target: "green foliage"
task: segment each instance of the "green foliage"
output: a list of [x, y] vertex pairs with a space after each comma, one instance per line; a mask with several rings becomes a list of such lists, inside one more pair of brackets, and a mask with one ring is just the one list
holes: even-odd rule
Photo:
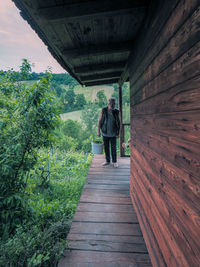
[[[47, 153], [46, 149], [39, 152], [39, 158], [34, 168], [31, 172], [31, 176], [26, 187], [26, 194], [30, 197], [26, 200], [32, 211], [32, 219], [18, 226], [14, 234], [0, 244], [0, 266], [18, 267], [25, 266], [31, 266], [52, 267], [56, 265], [63, 252], [67, 247], [66, 236], [69, 231], [70, 223], [76, 209], [89, 167], [92, 159], [91, 155], [86, 155], [79, 153], [74, 153], [70, 152], [66, 153], [55, 150]], [[41, 167], [45, 170], [49, 171], [50, 182], [47, 187], [41, 186], [43, 179], [38, 171]]]
[[88, 134], [84, 128], [83, 128], [82, 124], [76, 121], [69, 119], [64, 122], [61, 123], [59, 128], [56, 131], [56, 135], [57, 135], [59, 139], [59, 143], [57, 145], [58, 148], [63, 151], [77, 151], [77, 150], [85, 152], [89, 152], [91, 150], [86, 149], [85, 151], [85, 146], [83, 146], [83, 144], [84, 140], [88, 138]]
[[[51, 76], [47, 74], [46, 78], [42, 78], [39, 82], [33, 84], [31, 87], [27, 88], [21, 83], [16, 82], [12, 75], [12, 71], [6, 73], [6, 74], [0, 82], [0, 104], [1, 108], [0, 113], [0, 185], [1, 190], [0, 199], [2, 212], [0, 214], [0, 219], [2, 223], [1, 235], [6, 233], [13, 232], [18, 223], [22, 223], [23, 219], [28, 217], [22, 197], [25, 190], [30, 171], [37, 161], [37, 152], [38, 148], [50, 145], [53, 141], [53, 131], [58, 120], [58, 114], [54, 98], [49, 91], [49, 83]], [[24, 78], [29, 75], [30, 66], [28, 62], [24, 59], [21, 69], [21, 74]], [[9, 225], [7, 222], [9, 219]]]
[[69, 136], [73, 138], [78, 138], [80, 137], [80, 133], [81, 129], [80, 124], [76, 121], [74, 121], [70, 119], [69, 119], [67, 120], [63, 123], [63, 124], [61, 129], [64, 135]]
[[69, 111], [73, 110], [75, 101], [75, 94], [73, 89], [70, 89], [66, 91], [65, 96], [65, 110]]
[[77, 94], [75, 98], [75, 107], [78, 109], [83, 109], [86, 104], [87, 104], [86, 101], [84, 94]]
[[99, 90], [101, 91], [98, 91], [96, 96], [97, 96], [99, 108], [100, 106], [101, 108], [108, 103], [107, 102], [106, 96], [103, 90]]
[[16, 231], [16, 234], [5, 242], [1, 244], [0, 251], [0, 266], [19, 267], [27, 266], [28, 267], [39, 266], [43, 267], [56, 266], [57, 261], [61, 256], [63, 252], [67, 247], [67, 244], [65, 240], [66, 232], [70, 231], [69, 230], [69, 220], [64, 220], [54, 223], [52, 223], [49, 227], [42, 230], [40, 226], [36, 223], [33, 225], [28, 225], [30, 224], [19, 226]]
[[88, 134], [88, 136], [92, 136], [94, 138], [97, 134], [97, 126], [99, 113], [100, 111], [96, 104], [92, 103], [89, 104], [91, 105], [87, 105], [87, 107], [83, 110], [81, 118], [86, 130]]
[[91, 138], [89, 138], [84, 140], [83, 139], [82, 146], [82, 150], [86, 153], [91, 153]]
[[96, 137], [91, 141], [97, 144], [103, 144], [103, 142], [102, 137]]
[[76, 151], [79, 145], [79, 141], [76, 139], [69, 136], [63, 136], [58, 145], [58, 148], [62, 151]]
[[57, 96], [60, 97], [61, 97], [62, 94], [64, 94], [65, 90], [60, 84], [54, 81], [51, 81], [51, 87], [54, 91], [55, 90]]
[[86, 104], [86, 100], [85, 99], [84, 94], [75, 94], [73, 87], [68, 88], [70, 89], [64, 91], [61, 96], [61, 99], [63, 103], [63, 112], [68, 112], [76, 110], [83, 109], [83, 108]]

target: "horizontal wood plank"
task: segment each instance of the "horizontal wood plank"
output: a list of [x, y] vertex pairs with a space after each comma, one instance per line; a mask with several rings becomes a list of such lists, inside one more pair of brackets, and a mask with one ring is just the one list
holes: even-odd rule
[[119, 204], [123, 205], [127, 204], [131, 204], [130, 197], [124, 198], [126, 197], [119, 198], [121, 197], [114, 197], [104, 196], [94, 195], [90, 196], [90, 195], [85, 196], [87, 195], [82, 195], [80, 199], [81, 202], [85, 202], [98, 203], [117, 204]]
[[129, 189], [129, 185], [109, 185], [93, 184], [86, 184], [84, 188], [91, 189], [95, 189], [110, 190], [116, 190], [114, 189], [118, 190], [120, 189], [123, 190], [127, 190]]
[[[134, 177], [137, 177], [134, 180], [134, 186], [139, 194], [141, 199], [146, 211], [155, 235], [160, 245], [162, 250], [165, 250], [165, 258], [172, 257], [172, 253], [177, 256], [173, 258], [174, 264], [180, 264], [180, 263], [184, 266], [189, 266], [188, 261], [193, 262], [194, 266], [198, 261], [198, 257], [195, 250], [191, 251], [190, 247], [186, 246], [188, 240], [188, 236], [185, 232], [180, 229], [180, 221], [177, 225], [177, 222], [171, 213], [169, 217], [169, 211], [166, 206], [162, 201], [158, 193], [156, 193], [155, 189], [148, 184], [144, 185], [147, 180], [143, 181], [145, 177], [139, 168], [134, 172]], [[171, 219], [172, 215], [174, 223], [169, 227]], [[162, 206], [162, 210], [158, 209], [158, 202]], [[147, 202], [146, 197], [150, 192], [150, 196], [148, 198], [148, 205]], [[158, 232], [163, 232], [166, 234], [161, 237], [161, 234]], [[189, 256], [192, 252], [193, 256], [191, 259]], [[187, 238], [185, 241], [185, 235], [186, 234]], [[136, 167], [136, 162], [134, 162], [134, 163]], [[178, 262], [175, 260], [178, 259]]]
[[138, 266], [147, 267], [152, 266], [148, 255], [147, 254], [133, 253], [122, 253], [112, 252], [82, 251], [74, 251], [70, 252], [65, 252], [64, 256], [65, 256], [59, 263], [58, 267], [65, 267], [67, 263], [71, 265], [70, 266], [74, 267], [78, 265], [82, 267], [87, 267], [89, 264], [94, 266], [101, 267], [113, 267], [120, 266], [120, 265], [124, 267], [132, 266], [134, 267]]
[[172, 87], [168, 90], [161, 93], [152, 98], [150, 98], [146, 101], [142, 102], [137, 105], [133, 105], [134, 103], [132, 103], [132, 113], [135, 117], [135, 115], [142, 115], [142, 114], [146, 115], [150, 114], [167, 113], [174, 112], [189, 111], [196, 110], [200, 109], [200, 105], [199, 100], [200, 96], [199, 87], [200, 79], [200, 75], [195, 76], [190, 79], [174, 87]]
[[[199, 119], [200, 115], [200, 109], [193, 111], [188, 111], [173, 113], [168, 113], [160, 114], [158, 113], [153, 115], [135, 115], [133, 122], [133, 134], [135, 130], [143, 132], [144, 131], [149, 133], [149, 134], [153, 133], [164, 137], [168, 140], [173, 137], [180, 139], [178, 140], [183, 140], [200, 144], [199, 136], [200, 132], [200, 123]], [[134, 136], [133, 139], [134, 141]]]
[[124, 197], [126, 198], [129, 197], [129, 190], [101, 190], [95, 189], [97, 190], [93, 189], [83, 189], [82, 194], [82, 196], [89, 196], [87, 195], [94, 196], [101, 196], [116, 197], [116, 198], [121, 197], [121, 198]]
[[86, 211], [101, 212], [105, 212], [109, 213], [111, 212], [120, 213], [133, 212], [133, 208], [131, 203], [131, 205], [111, 204], [105, 204], [87, 203], [79, 203], [77, 210], [78, 211]]
[[[159, 35], [152, 48], [150, 53], [148, 53], [143, 62], [139, 66], [137, 70], [131, 78], [134, 82], [134, 91], [136, 92], [144, 85], [154, 78], [166, 68], [174, 61], [184, 53], [196, 43], [199, 39], [199, 35], [200, 33], [198, 25], [198, 21], [200, 20], [199, 9], [195, 9], [198, 3], [198, 0], [187, 2], [181, 0], [174, 11], [171, 15], [171, 19], [168, 20], [163, 29], [161, 35]], [[140, 79], [138, 79], [143, 73], [142, 84]], [[179, 43], [178, 46], [175, 44]], [[184, 20], [186, 22], [183, 24]]]
[[134, 138], [145, 144], [148, 147], [159, 154], [161, 156], [169, 161], [179, 168], [183, 169], [187, 173], [192, 175], [197, 178], [199, 177], [200, 169], [199, 155], [200, 148], [200, 144], [194, 143], [189, 142], [175, 137], [171, 137], [166, 135], [159, 135], [155, 133], [148, 133], [145, 135], [142, 134], [141, 131], [135, 131], [135, 135]]
[[[108, 168], [98, 167], [98, 178], [94, 167], [92, 167], [94, 171], [88, 175], [87, 180], [89, 184], [85, 184], [71, 227], [70, 231], [67, 238], [69, 247], [71, 251], [69, 254], [66, 250], [66, 258], [63, 257], [59, 263], [59, 267], [66, 263], [72, 266], [83, 265], [100, 266], [104, 267], [107, 266], [130, 266], [151, 266], [151, 264], [143, 237], [140, 228], [136, 214], [133, 208], [129, 194], [129, 183], [130, 179], [129, 174], [125, 178], [120, 176], [116, 179], [115, 175], [118, 171], [118, 169], [112, 169], [109, 173]], [[88, 259], [83, 259], [79, 256], [74, 258], [73, 253], [77, 251], [81, 253], [88, 253], [87, 256], [93, 258], [93, 252], [98, 253], [102, 252], [107, 253], [98, 260], [96, 256], [93, 260], [87, 262]], [[103, 156], [98, 156], [93, 158], [93, 166], [97, 164], [96, 158], [102, 162]], [[134, 259], [129, 259], [128, 254], [135, 255]], [[105, 175], [104, 179], [100, 176], [101, 172]], [[116, 259], [118, 253], [121, 258], [120, 260]], [[111, 261], [107, 261], [106, 257], [110, 257]], [[129, 157], [124, 162], [129, 162]], [[123, 170], [121, 170], [121, 175], [123, 174]]]
[[142, 234], [138, 223], [134, 224], [120, 223], [99, 223], [79, 222], [73, 222], [72, 227], [71, 225], [70, 233], [97, 234], [117, 235], [129, 235], [142, 236]]
[[118, 243], [139, 244], [144, 244], [144, 240], [142, 236], [124, 236], [120, 235], [120, 236], [113, 235], [111, 236], [99, 234], [90, 235], [84, 234], [75, 234], [69, 233], [68, 237], [66, 238], [69, 240], [74, 240], [72, 241], [79, 240], [92, 240], [109, 241], [115, 243], [115, 242]]
[[[176, 191], [177, 199], [180, 203], [184, 200], [184, 204], [180, 205], [181, 209], [184, 208], [184, 205], [189, 205], [192, 211], [198, 214], [200, 211], [199, 198], [200, 200], [200, 187], [198, 183], [198, 179], [196, 179], [190, 175], [186, 173], [182, 169], [178, 168], [172, 163], [171, 163], [164, 158], [161, 158], [158, 154], [147, 147], [143, 144], [138, 142], [138, 146], [133, 150], [133, 155], [138, 161], [142, 161], [142, 169], [149, 170], [149, 173], [154, 175], [157, 178], [152, 181], [156, 184], [156, 188], [158, 188], [160, 193], [164, 192], [164, 196], [168, 204], [172, 200], [171, 195], [174, 195]], [[172, 190], [172, 192], [165, 191], [165, 188]], [[178, 205], [174, 204], [176, 207]]]
[[110, 212], [109, 214], [101, 212], [82, 212], [77, 211], [74, 217], [73, 221], [78, 222], [86, 222], [84, 221], [91, 222], [104, 222], [121, 223], [119, 222], [128, 223], [138, 223], [137, 217], [135, 213], [123, 213], [123, 217], [120, 213]]
[[129, 184], [130, 179], [124, 180], [106, 179], [87, 179], [87, 183], [90, 184], [102, 184], [106, 185], [104, 184], [112, 185], [119, 184], [117, 185], [121, 184], [125, 184], [128, 185], [126, 184], [130, 185]]
[[75, 241], [69, 241], [69, 247], [70, 249], [74, 249], [92, 251], [105, 251], [116, 252], [120, 252], [141, 253], [147, 253], [146, 246], [143, 244], [125, 243], [119, 242], [115, 242], [100, 240], [77, 240]]
[[133, 89], [139, 92], [134, 96], [135, 92], [131, 91], [131, 96], [133, 99], [132, 103], [137, 104], [147, 99], [178, 85], [200, 74], [200, 42], [198, 42], [185, 53], [181, 56], [167, 68], [159, 75], [149, 82], [142, 87], [139, 84], [137, 89]]
[[149, 253], [151, 253], [151, 259], [153, 266], [155, 266], [166, 267], [167, 265], [163, 256], [163, 254], [160, 247], [158, 242], [156, 239], [151, 227], [150, 221], [148, 219], [146, 215], [146, 212], [143, 205], [141, 204], [139, 196], [133, 184], [131, 187], [130, 195], [134, 206], [135, 211], [137, 212], [138, 218], [138, 219], [140, 223], [144, 238], [145, 238], [146, 244], [148, 248]]

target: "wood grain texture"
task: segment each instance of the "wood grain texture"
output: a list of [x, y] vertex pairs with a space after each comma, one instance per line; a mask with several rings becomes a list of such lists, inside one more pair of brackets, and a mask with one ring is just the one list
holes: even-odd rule
[[[199, 23], [200, 19], [200, 3], [196, 1], [185, 1], [179, 0], [172, 6], [168, 1], [164, 1], [163, 6], [159, 6], [156, 13], [152, 14], [152, 23], [160, 21], [160, 25], [150, 23], [151, 27], [145, 29], [145, 34], [140, 33], [144, 38], [140, 46], [134, 52], [137, 57], [132, 57], [130, 64], [131, 98], [131, 169], [130, 192], [131, 198], [140, 223], [144, 238], [154, 266], [198, 266], [200, 262], [200, 248], [199, 244], [200, 228], [200, 109], [200, 41]], [[157, 27], [158, 31], [151, 32]], [[166, 14], [162, 13], [166, 10]]]
[[[85, 185], [71, 227], [70, 232], [67, 238], [70, 251], [65, 251], [65, 256], [60, 261], [58, 266], [108, 266], [142, 266], [152, 266], [138, 221], [137, 215], [133, 208], [129, 194], [130, 168], [130, 158], [118, 158], [119, 168], [117, 169], [112, 166], [102, 167], [101, 164], [104, 160], [104, 155], [99, 156], [97, 154], [93, 159], [87, 180], [88, 184]], [[115, 175], [120, 171], [120, 176]], [[125, 176], [123, 178], [123, 172], [125, 172]]]
[[[154, 77], [163, 71], [165, 68], [188, 50], [188, 47], [192, 47], [199, 39], [198, 37], [200, 33], [198, 25], [200, 18], [199, 14], [200, 10], [196, 8], [198, 4], [198, 0], [190, 1], [185, 1], [181, 0], [175, 8], [170, 15], [170, 17], [167, 21], [162, 30], [162, 34], [158, 35], [154, 42], [151, 48], [151, 52], [147, 53], [137, 70], [131, 78], [135, 83], [134, 90], [137, 91], [137, 80], [140, 84], [142, 79], [139, 79], [143, 74], [142, 81], [144, 85]], [[162, 20], [166, 19], [166, 13]], [[172, 4], [168, 9], [173, 8]], [[158, 32], [156, 31], [153, 36]], [[161, 17], [156, 19], [162, 19]], [[159, 25], [153, 25], [156, 27]]]

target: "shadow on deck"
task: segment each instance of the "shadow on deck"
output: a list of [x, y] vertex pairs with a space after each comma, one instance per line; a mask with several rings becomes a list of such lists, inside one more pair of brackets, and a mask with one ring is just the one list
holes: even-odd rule
[[133, 208], [129, 194], [130, 166], [130, 158], [118, 158], [119, 168], [115, 169], [112, 165], [104, 167], [100, 166], [104, 159], [103, 155], [95, 155], [92, 162], [87, 178], [87, 183], [84, 187], [78, 207], [74, 217], [70, 232], [67, 237], [71, 251], [66, 251], [63, 258], [59, 262], [59, 267], [70, 266], [78, 266], [83, 267], [87, 266], [94, 267], [99, 266], [105, 267], [123, 266], [121, 267], [132, 266], [152, 266], [140, 228], [136, 214]]

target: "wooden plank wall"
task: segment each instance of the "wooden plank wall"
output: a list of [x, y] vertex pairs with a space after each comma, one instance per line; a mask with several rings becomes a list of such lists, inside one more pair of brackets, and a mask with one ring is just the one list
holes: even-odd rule
[[154, 266], [189, 266], [200, 266], [200, 4], [199, 0], [166, 0], [155, 2], [151, 7], [150, 14], [133, 50], [129, 63], [131, 95], [131, 136], [132, 140], [131, 163], [131, 197], [140, 222], [144, 237]]

